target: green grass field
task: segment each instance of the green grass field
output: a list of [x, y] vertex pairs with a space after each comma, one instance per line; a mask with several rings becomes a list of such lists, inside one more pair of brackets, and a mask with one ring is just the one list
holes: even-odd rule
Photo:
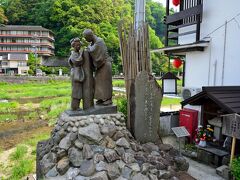
[[172, 105], [180, 105], [181, 100], [182, 101], [180, 98], [172, 98], [164, 97], [162, 101], [161, 107], [162, 105], [162, 107]]
[[32, 83], [18, 84], [0, 83], [0, 99], [6, 99], [10, 100], [13, 99], [28, 98], [47, 97], [57, 97], [70, 95], [71, 90], [70, 92], [71, 85], [70, 87], [70, 82], [58, 81], [53, 81], [55, 82], [45, 83]]
[[[24, 110], [32, 112], [24, 116], [24, 120], [33, 120], [39, 118], [40, 115], [52, 126], [55, 122], [59, 114], [70, 107], [71, 86], [70, 82], [62, 81], [52, 81], [47, 83], [30, 83], [20, 84], [0, 83], [0, 99], [6, 99], [10, 101], [9, 103], [0, 103], [0, 122], [11, 121], [18, 120], [15, 112]], [[172, 105], [179, 105], [181, 100], [182, 99], [168, 98], [164, 97], [162, 103], [161, 107]], [[113, 80], [113, 87], [124, 87], [124, 80]], [[115, 92], [114, 93], [113, 99], [115, 103], [119, 102], [118, 100], [125, 96], [114, 95], [119, 93]], [[160, 84], [161, 85], [160, 81], [158, 81]], [[181, 81], [178, 82], [181, 83]]]

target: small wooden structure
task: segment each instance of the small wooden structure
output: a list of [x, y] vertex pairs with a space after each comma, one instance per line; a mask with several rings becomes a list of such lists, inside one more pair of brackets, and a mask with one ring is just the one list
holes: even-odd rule
[[[229, 136], [225, 129], [231, 126], [233, 118], [225, 119], [230, 114], [240, 114], [240, 86], [216, 86], [214, 87], [203, 87], [201, 92], [181, 102], [182, 106], [189, 105], [187, 104], [194, 105], [200, 105], [202, 110], [201, 111], [201, 119], [200, 123], [205, 127], [210, 121], [215, 119], [219, 119], [218, 124], [220, 124], [220, 128], [216, 128], [217, 130], [219, 129], [220, 137], [219, 135], [218, 143], [211, 143], [216, 147], [201, 148], [199, 149], [213, 154], [219, 157], [218, 162], [217, 160], [217, 165], [221, 165], [220, 160], [228, 153], [221, 151], [222, 147], [227, 136]], [[233, 143], [233, 148], [236, 143], [235, 154], [240, 154], [240, 140], [237, 140], [231, 135]], [[227, 148], [228, 152], [235, 151], [229, 147]], [[205, 158], [200, 156], [199, 159], [203, 159]], [[214, 126], [214, 133], [216, 131]], [[233, 155], [234, 153], [232, 153], [232, 157]]]

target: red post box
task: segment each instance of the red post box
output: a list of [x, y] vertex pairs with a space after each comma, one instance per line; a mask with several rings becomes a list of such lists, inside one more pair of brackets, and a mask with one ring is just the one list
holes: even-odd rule
[[190, 135], [190, 142], [192, 142], [195, 135], [195, 130], [197, 129], [198, 125], [198, 111], [196, 110], [184, 108], [185, 109], [180, 110], [179, 121], [180, 126], [185, 126], [188, 131]]

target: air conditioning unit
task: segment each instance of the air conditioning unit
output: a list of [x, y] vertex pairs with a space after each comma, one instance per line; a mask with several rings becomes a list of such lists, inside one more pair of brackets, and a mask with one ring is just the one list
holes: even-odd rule
[[185, 100], [201, 92], [203, 90], [200, 88], [188, 87], [184, 87], [182, 90], [182, 96], [183, 100]]

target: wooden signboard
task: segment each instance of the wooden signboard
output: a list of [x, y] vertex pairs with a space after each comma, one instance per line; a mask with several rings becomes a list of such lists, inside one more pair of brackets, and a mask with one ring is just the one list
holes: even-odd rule
[[236, 139], [240, 139], [240, 115], [236, 114], [230, 114], [226, 115], [223, 115], [223, 123], [222, 134], [233, 137], [232, 142], [231, 154], [230, 161], [230, 166], [231, 164], [235, 153]]
[[238, 139], [240, 139], [240, 115], [236, 114], [230, 114], [228, 115], [224, 115], [223, 118], [223, 123], [222, 134], [232, 137], [234, 137]]

